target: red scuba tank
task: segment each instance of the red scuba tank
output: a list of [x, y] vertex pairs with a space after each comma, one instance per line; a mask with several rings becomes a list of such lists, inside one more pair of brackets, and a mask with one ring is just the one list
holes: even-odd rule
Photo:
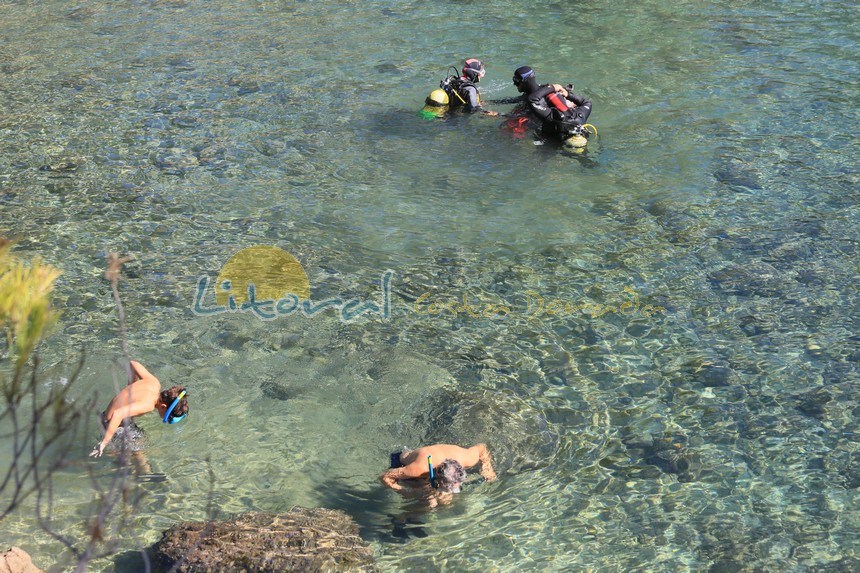
[[546, 99], [557, 109], [562, 112], [566, 112], [569, 108], [566, 104], [564, 99], [554, 92], [547, 96], [546, 95]]

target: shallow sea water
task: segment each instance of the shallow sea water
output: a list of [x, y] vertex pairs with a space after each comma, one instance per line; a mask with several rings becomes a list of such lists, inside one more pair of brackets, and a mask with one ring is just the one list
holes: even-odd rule
[[[132, 254], [122, 285], [133, 353], [167, 385], [189, 385], [192, 411], [187, 422], [169, 429], [144, 416], [148, 461], [169, 481], [148, 484], [124, 551], [151, 545], [172, 522], [205, 517], [213, 468], [215, 503], [221, 516], [249, 510], [284, 511], [295, 505], [340, 508], [354, 516], [384, 571], [847, 571], [859, 569], [858, 327], [857, 20], [852, 2], [726, 2], [242, 2], [154, 1], [142, 2], [0, 2], [0, 234], [19, 238], [19, 255], [40, 255], [63, 270], [55, 299], [65, 318], [41, 352], [49, 381], [66, 375], [84, 347], [88, 358], [78, 391], [110, 399], [119, 349], [110, 290], [102, 275], [106, 250]], [[489, 68], [481, 86], [486, 100], [515, 96], [510, 74], [522, 64], [535, 66], [540, 81], [572, 82], [595, 103], [590, 121], [601, 131], [581, 156], [509, 132], [498, 118], [461, 116], [427, 122], [417, 111], [449, 67], [472, 55]], [[382, 272], [393, 269], [391, 315], [344, 322], [333, 312], [263, 321], [247, 314], [197, 316], [191, 311], [199, 277], [214, 279], [233, 253], [253, 245], [276, 245], [295, 256], [307, 272], [313, 300], [339, 297], [379, 301]], [[471, 488], [450, 507], [423, 513], [377, 483], [392, 450], [439, 441], [489, 444], [501, 478]], [[58, 478], [57, 529], [78, 536], [90, 502], [84, 457], [98, 436], [94, 425], [76, 464]], [[0, 540], [26, 548], [41, 567], [66, 568], [70, 557], [23, 512], [0, 522]], [[140, 564], [128, 557], [96, 561], [92, 570], [139, 571]], [[508, 308], [482, 317], [452, 301]], [[572, 307], [586, 304], [624, 311], [592, 316]], [[646, 317], [643, 304], [665, 309]]]

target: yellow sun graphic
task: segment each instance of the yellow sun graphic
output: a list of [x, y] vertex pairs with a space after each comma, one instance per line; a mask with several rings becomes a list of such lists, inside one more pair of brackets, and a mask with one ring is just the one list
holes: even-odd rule
[[217, 305], [224, 306], [228, 304], [228, 298], [231, 294], [236, 304], [240, 305], [248, 300], [248, 285], [253, 284], [255, 288], [255, 301], [276, 301], [290, 294], [296, 295], [301, 301], [310, 297], [310, 286], [305, 270], [295, 257], [278, 247], [261, 245], [244, 248], [231, 257], [223, 266], [215, 284]]

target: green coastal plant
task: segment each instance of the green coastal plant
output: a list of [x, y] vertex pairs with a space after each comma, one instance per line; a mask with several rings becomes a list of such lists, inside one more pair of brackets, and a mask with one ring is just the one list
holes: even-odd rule
[[62, 459], [54, 459], [46, 454], [71, 435], [81, 415], [81, 410], [71, 407], [67, 398], [71, 383], [77, 376], [76, 371], [67, 383], [51, 385], [46, 396], [40, 394], [36, 347], [49, 334], [59, 318], [59, 312], [52, 308], [51, 300], [56, 280], [61, 271], [37, 258], [27, 262], [11, 254], [12, 242], [0, 238], [0, 326], [4, 347], [0, 349], [0, 391], [2, 398], [0, 405], [0, 433], [10, 446], [11, 462], [0, 476], [0, 498], [5, 500], [0, 509], [0, 520], [12, 512], [32, 493], [38, 492], [44, 480], [62, 464]]
[[55, 324], [60, 314], [51, 307], [51, 296], [60, 271], [54, 267], [44, 263], [37, 257], [28, 264], [14, 256], [10, 253], [12, 242], [0, 239], [0, 326], [4, 331], [8, 354], [4, 358], [10, 358], [13, 363], [12, 372], [0, 371], [0, 382], [6, 399], [10, 400], [20, 393], [22, 381], [22, 372], [37, 345]]

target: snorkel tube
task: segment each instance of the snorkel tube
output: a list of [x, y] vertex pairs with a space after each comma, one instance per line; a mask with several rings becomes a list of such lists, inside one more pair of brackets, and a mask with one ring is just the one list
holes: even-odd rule
[[175, 424], [179, 422], [184, 419], [187, 415], [187, 413], [177, 417], [170, 417], [173, 411], [187, 392], [184, 389], [174, 400], [163, 416], [163, 423]]
[[433, 468], [432, 460], [432, 456], [428, 455], [427, 458], [429, 469], [429, 480], [432, 488], [436, 490], [435, 476]]

